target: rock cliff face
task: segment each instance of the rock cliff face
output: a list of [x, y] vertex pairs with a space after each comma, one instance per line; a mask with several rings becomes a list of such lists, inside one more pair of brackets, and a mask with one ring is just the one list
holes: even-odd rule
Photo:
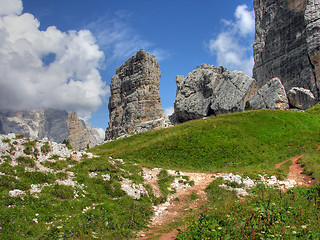
[[73, 149], [77, 151], [86, 150], [86, 149], [91, 148], [99, 144], [103, 141], [97, 131], [91, 127], [90, 123], [86, 125], [84, 121], [80, 120], [75, 112], [71, 112], [73, 113], [70, 113], [66, 122], [67, 123], [68, 133], [68, 140]]
[[251, 78], [244, 73], [239, 71], [229, 71], [221, 67], [217, 68], [213, 66], [202, 64], [201, 68], [197, 68], [185, 78], [182, 76], [177, 76], [176, 80], [177, 84], [177, 88], [176, 99], [174, 105], [174, 113], [179, 123], [208, 116], [235, 112], [244, 110], [245, 104], [249, 97], [255, 93], [255, 80]]
[[[156, 58], [143, 50], [139, 50], [136, 54], [116, 70], [116, 75], [112, 78], [110, 87], [111, 91], [111, 95], [108, 106], [110, 119], [109, 126], [106, 131], [106, 140], [112, 139], [138, 131], [140, 125], [143, 124], [142, 129], [149, 130], [162, 127], [165, 116], [161, 107], [160, 94], [159, 95], [160, 79], [161, 73]], [[151, 124], [145, 127], [147, 121]]]
[[41, 109], [37, 111], [33, 110], [29, 111], [7, 112], [0, 112], [0, 134], [6, 134], [11, 133], [24, 134], [25, 137], [36, 139], [48, 138], [51, 141], [61, 143], [63, 140], [68, 138], [66, 120], [68, 116], [67, 112], [63, 110], [51, 109]]
[[274, 77], [280, 78], [288, 94], [293, 87], [300, 87], [311, 91], [318, 102], [319, 100], [320, 78], [320, 0], [281, 0], [277, 1], [271, 0], [254, 0], [254, 5], [256, 21], [256, 32], [254, 44], [254, 53], [255, 65], [253, 71], [253, 76], [257, 81], [259, 87], [261, 87]]
[[0, 112], [0, 134], [10, 134], [8, 133], [22, 134], [27, 138], [38, 139], [38, 140], [46, 138], [50, 141], [60, 143], [67, 139], [71, 142], [75, 150], [83, 150], [88, 148], [86, 146], [93, 147], [101, 143], [103, 140], [100, 136], [97, 130], [92, 128], [90, 124], [86, 124], [78, 118], [77, 113], [72, 113], [68, 115], [68, 112], [64, 110], [52, 109], [41, 109], [37, 111], [33, 110], [28, 111], [8, 112]]

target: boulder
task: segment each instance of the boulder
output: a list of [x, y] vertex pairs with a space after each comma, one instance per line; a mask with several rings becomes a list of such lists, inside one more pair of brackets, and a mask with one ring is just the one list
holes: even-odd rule
[[285, 89], [281, 82], [279, 78], [272, 78], [268, 83], [263, 86], [249, 99], [250, 105], [251, 105], [253, 109], [264, 109], [268, 108], [273, 109], [282, 109], [280, 110], [288, 109], [289, 107], [288, 101]]
[[317, 102], [319, 100], [320, 78], [320, 15], [320, 0], [285, 0], [281, 1], [267, 0], [254, 0], [255, 18], [255, 40], [253, 45], [254, 51], [254, 59], [255, 63], [253, 71], [253, 78], [255, 78], [260, 88], [274, 77], [279, 77], [286, 90], [288, 96], [289, 90], [295, 87], [299, 87], [309, 90], [314, 96]]
[[[117, 69], [114, 77], [112, 78], [110, 87], [111, 93], [108, 107], [110, 120], [109, 125], [106, 131], [106, 140], [111, 140], [119, 137], [138, 132], [140, 127], [144, 130], [150, 130], [162, 127], [163, 121], [165, 121], [165, 116], [161, 105], [159, 89], [160, 87], [160, 77], [161, 75], [159, 66], [155, 57], [143, 50], [139, 50], [136, 54]], [[153, 122], [150, 124], [145, 124], [145, 122]]]
[[187, 75], [187, 77], [181, 76], [176, 77], [177, 88], [176, 99], [174, 105], [174, 115], [178, 122], [184, 122], [190, 120], [206, 117], [212, 115], [216, 115], [241, 111], [243, 111], [247, 100], [255, 91], [255, 80], [248, 76], [244, 73], [239, 71], [234, 71], [232, 72], [221, 67], [217, 67], [209, 65], [203, 64]]
[[304, 110], [308, 109], [312, 107], [316, 104], [316, 100], [311, 91], [307, 89], [295, 87], [289, 91], [288, 97], [290, 104], [294, 107], [299, 109]]

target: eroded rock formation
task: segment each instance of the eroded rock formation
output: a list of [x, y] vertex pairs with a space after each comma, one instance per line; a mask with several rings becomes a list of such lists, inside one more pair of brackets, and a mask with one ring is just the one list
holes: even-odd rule
[[229, 71], [221, 67], [216, 67], [204, 64], [202, 64], [201, 68], [197, 68], [185, 77], [183, 76], [177, 76], [176, 80], [177, 84], [177, 90], [176, 99], [174, 105], [174, 113], [179, 123], [208, 116], [243, 111], [247, 100], [255, 93], [255, 80], [251, 78], [244, 73], [239, 71]]
[[110, 119], [109, 126], [106, 131], [106, 140], [114, 139], [127, 134], [135, 133], [141, 129], [144, 131], [163, 127], [165, 116], [161, 107], [160, 95], [159, 91], [160, 85], [160, 77], [161, 75], [159, 66], [155, 57], [143, 50], [139, 50], [136, 54], [116, 70], [116, 75], [112, 78], [110, 87], [111, 91], [111, 95], [108, 106]]
[[311, 91], [317, 101], [319, 101], [320, 77], [320, 0], [283, 0], [279, 1], [269, 0], [254, 0], [254, 5], [256, 21], [256, 32], [254, 44], [254, 55], [255, 65], [253, 71], [253, 76], [257, 81], [260, 88], [275, 76], [280, 78], [288, 94], [293, 87], [300, 87]]
[[68, 115], [67, 123], [68, 131], [68, 140], [73, 149], [77, 151], [85, 150], [89, 148], [91, 148], [101, 143], [103, 140], [95, 129], [92, 128], [90, 124], [86, 125], [84, 121], [80, 120], [75, 112], [73, 112]]

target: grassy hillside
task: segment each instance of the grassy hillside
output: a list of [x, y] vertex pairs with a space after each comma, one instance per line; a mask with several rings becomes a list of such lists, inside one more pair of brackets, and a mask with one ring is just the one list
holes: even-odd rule
[[[316, 177], [320, 176], [319, 151], [314, 151], [320, 146], [320, 107], [316, 107], [307, 112], [281, 111], [250, 111], [188, 122], [171, 128], [154, 131], [101, 145], [90, 150], [101, 157], [90, 158], [86, 154], [81, 158], [63, 155], [68, 150], [65, 146], [58, 155], [52, 150], [57, 148], [56, 144], [40, 141], [32, 141], [28, 139], [0, 137], [0, 217], [0, 239], [127, 239], [147, 225], [152, 212], [152, 205], [161, 202], [170, 192], [168, 188], [173, 178], [164, 171], [160, 171], [158, 184], [164, 198], [157, 198], [152, 195], [150, 186], [143, 184], [143, 175], [141, 165], [181, 170], [242, 171], [244, 176], [253, 175], [252, 171], [268, 171], [274, 173], [274, 163], [278, 163], [298, 154], [307, 153], [300, 161], [305, 167], [306, 172]], [[278, 232], [290, 239], [297, 234], [309, 234], [310, 239], [320, 238], [319, 205], [319, 187], [298, 189], [281, 195], [277, 190], [268, 190], [259, 185], [252, 189], [253, 196], [244, 202], [240, 202], [234, 192], [221, 189], [217, 180], [207, 188], [208, 203], [202, 217], [190, 222], [186, 231], [180, 233], [179, 239], [202, 239], [197, 233], [206, 233], [207, 237], [217, 236], [243, 238], [243, 234], [253, 237], [271, 238]], [[137, 200], [127, 195], [123, 188], [124, 180], [132, 182], [131, 186], [134, 191], [141, 186], [149, 194], [144, 194]], [[286, 162], [278, 172], [287, 170], [291, 162]], [[243, 224], [238, 227], [237, 222]], [[256, 229], [260, 231], [259, 236]]]
[[274, 168], [274, 163], [280, 162], [296, 155], [316, 149], [320, 143], [320, 119], [316, 108], [306, 112], [265, 110], [261, 111], [251, 111], [214, 117], [202, 120], [191, 121], [171, 128], [154, 131], [111, 142], [97, 147], [92, 150], [95, 154], [103, 156], [110, 156], [121, 158], [149, 166], [188, 170], [208, 170], [212, 171], [223, 170], [235, 171], [240, 169], [244, 171], [253, 170], [266, 170]]

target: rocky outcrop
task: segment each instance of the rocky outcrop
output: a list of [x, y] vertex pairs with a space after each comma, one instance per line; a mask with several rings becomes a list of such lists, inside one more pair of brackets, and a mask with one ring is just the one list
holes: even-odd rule
[[174, 113], [179, 123], [208, 116], [243, 111], [246, 102], [255, 90], [255, 80], [251, 78], [244, 73], [239, 71], [229, 71], [221, 67], [216, 67], [204, 64], [202, 64], [201, 68], [197, 68], [186, 76], [188, 77], [178, 76], [176, 77], [177, 87], [176, 99], [174, 105]]
[[277, 109], [284, 110], [289, 108], [289, 105], [287, 95], [284, 87], [281, 82], [279, 78], [275, 78], [273, 79], [272, 79], [255, 93], [249, 100], [250, 104], [251, 105], [253, 109]]
[[139, 50], [136, 54], [116, 70], [116, 75], [112, 78], [110, 87], [111, 91], [111, 95], [108, 106], [110, 119], [108, 127], [106, 131], [106, 140], [114, 139], [127, 134], [134, 133], [146, 122], [155, 121], [151, 124], [149, 124], [148, 130], [162, 127], [165, 116], [161, 107], [160, 95], [159, 91], [160, 85], [160, 77], [161, 75], [159, 66], [155, 57], [143, 50]]
[[91, 148], [99, 144], [103, 141], [100, 136], [98, 132], [94, 129], [92, 128], [90, 124], [86, 125], [84, 121], [80, 120], [75, 112], [71, 112], [73, 113], [70, 113], [66, 122], [67, 122], [68, 132], [68, 140], [73, 149], [77, 151], [85, 150], [89, 148]]
[[320, 77], [320, 0], [283, 0], [279, 1], [269, 0], [254, 0], [254, 5], [256, 21], [256, 31], [254, 45], [254, 57], [255, 63], [253, 71], [253, 76], [257, 81], [260, 88], [275, 76], [280, 78], [288, 94], [290, 89], [297, 87], [303, 88], [311, 91], [317, 101], [319, 101]]
[[311, 91], [303, 88], [299, 88], [295, 87], [289, 91], [288, 98], [291, 105], [292, 106], [299, 109], [304, 110], [308, 109], [312, 107], [316, 104], [316, 100]]
[[37, 111], [33, 110], [27, 111], [8, 112], [0, 111], [0, 134], [6, 134], [11, 133], [22, 134], [26, 137], [36, 139], [48, 138], [48, 140], [60, 143], [64, 140], [68, 138], [66, 120], [68, 116], [67, 112], [63, 110], [53, 109], [41, 109]]
[[[27, 138], [38, 139], [36, 140], [47, 139], [53, 142], [62, 143], [64, 140], [71, 139], [71, 142], [78, 142], [73, 146], [78, 150], [82, 150], [87, 149], [87, 146], [93, 147], [101, 143], [103, 140], [96, 129], [92, 128], [90, 124], [87, 124], [80, 120], [75, 113], [68, 115], [68, 112], [64, 110], [52, 109], [41, 109], [36, 111], [36, 110], [12, 112], [0, 112], [0, 134], [10, 134], [8, 133], [22, 134]], [[68, 124], [67, 126], [67, 121], [69, 118]], [[71, 135], [67, 133], [70, 131]]]

